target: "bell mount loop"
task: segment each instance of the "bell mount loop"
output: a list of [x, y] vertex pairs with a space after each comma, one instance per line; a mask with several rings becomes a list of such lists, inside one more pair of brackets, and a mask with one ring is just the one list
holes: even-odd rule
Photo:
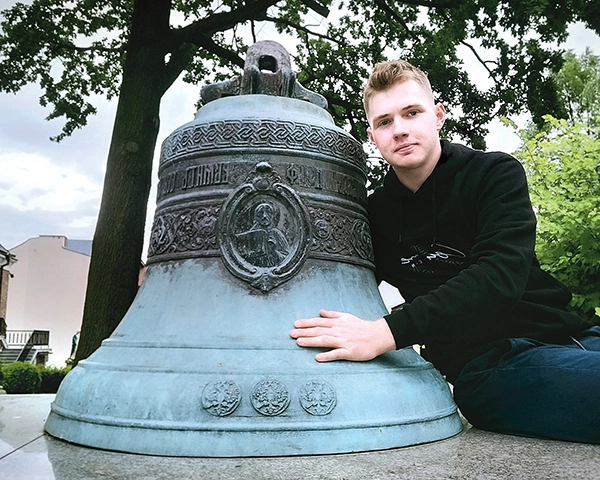
[[327, 108], [327, 102], [324, 97], [303, 87], [296, 79], [296, 72], [292, 71], [290, 56], [286, 49], [281, 44], [268, 40], [254, 43], [248, 50], [243, 74], [227, 81], [206, 85], [201, 89], [201, 97], [203, 104], [228, 96], [239, 95], [257, 94], [281, 96], [303, 100], [313, 103], [323, 108]]

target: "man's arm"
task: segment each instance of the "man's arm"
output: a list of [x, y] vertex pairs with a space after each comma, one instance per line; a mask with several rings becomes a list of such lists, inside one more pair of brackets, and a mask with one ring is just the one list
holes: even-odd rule
[[294, 324], [294, 329], [290, 332], [290, 336], [295, 339], [297, 344], [302, 347], [311, 347], [330, 348], [332, 350], [315, 355], [316, 361], [323, 362], [336, 360], [367, 361], [389, 351], [396, 349], [396, 345], [390, 329], [385, 319], [381, 318], [375, 321], [366, 321], [348, 313], [320, 310], [320, 317], [297, 320]]
[[[427, 292], [410, 299], [403, 309], [385, 316], [399, 348], [418, 343], [448, 351], [466, 345], [482, 345], [506, 336], [510, 331], [514, 331], [511, 314], [523, 295], [527, 284], [534, 254], [536, 223], [529, 197], [525, 172], [521, 164], [510, 155], [497, 153], [486, 154], [480, 153], [456, 175], [448, 193], [448, 205], [453, 205], [437, 220], [446, 225], [438, 226], [441, 237], [452, 233], [452, 228], [465, 235], [463, 251], [468, 254], [469, 266]], [[387, 270], [389, 264], [379, 255], [375, 254], [376, 263]], [[380, 230], [385, 227], [386, 215], [376, 219]]]

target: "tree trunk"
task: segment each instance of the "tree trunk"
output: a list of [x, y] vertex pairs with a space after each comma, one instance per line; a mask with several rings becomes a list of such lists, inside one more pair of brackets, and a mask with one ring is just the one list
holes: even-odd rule
[[100, 210], [94, 236], [80, 341], [75, 361], [87, 358], [112, 333], [129, 308], [137, 292], [147, 206], [151, 183], [152, 163], [159, 127], [159, 113], [160, 101], [165, 89], [162, 79], [165, 63], [165, 51], [160, 45], [168, 30], [170, 2], [162, 0], [143, 0], [135, 3], [130, 36], [108, 159]]

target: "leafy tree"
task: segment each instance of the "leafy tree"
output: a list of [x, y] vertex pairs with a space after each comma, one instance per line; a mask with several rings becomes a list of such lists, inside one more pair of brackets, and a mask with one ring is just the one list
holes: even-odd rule
[[538, 220], [536, 253], [543, 268], [560, 280], [574, 293], [570, 307], [584, 317], [591, 317], [595, 313], [600, 315], [600, 138], [590, 135], [585, 124], [579, 123], [572, 124], [565, 120], [558, 120], [551, 116], [544, 116], [547, 127], [532, 137], [523, 137], [524, 144], [516, 154], [523, 161], [528, 174], [532, 201]]
[[[484, 147], [485, 126], [492, 116], [513, 114], [527, 107], [536, 119], [543, 113], [554, 113], [556, 87], [550, 74], [561, 67], [562, 55], [544, 47], [544, 42], [565, 40], [568, 24], [579, 19], [600, 33], [600, 6], [597, 1], [521, 0], [309, 0], [222, 0], [216, 3], [208, 0], [78, 0], [32, 0], [29, 5], [18, 3], [4, 12], [0, 40], [0, 91], [15, 92], [28, 83], [39, 83], [43, 90], [41, 104], [54, 107], [48, 119], [64, 117], [64, 126], [56, 141], [82, 126], [95, 110], [89, 99], [94, 93], [119, 99], [108, 158], [102, 201], [94, 239], [78, 359], [87, 357], [120, 322], [136, 293], [153, 153], [158, 135], [160, 98], [179, 76], [196, 83], [232, 75], [231, 70], [242, 66], [247, 41], [255, 41], [255, 32], [267, 24], [298, 40], [294, 58], [299, 79], [305, 86], [326, 96], [332, 116], [358, 139], [365, 140], [366, 124], [360, 101], [360, 92], [373, 62], [401, 56], [427, 70], [440, 98], [449, 108], [448, 134], [458, 135], [477, 147]], [[459, 57], [459, 47], [471, 50], [493, 81], [493, 86], [485, 91], [472, 83]]]
[[578, 56], [571, 52], [565, 53], [563, 66], [554, 76], [554, 80], [558, 88], [558, 95], [565, 108], [565, 117], [572, 123], [581, 123], [587, 126], [589, 133], [594, 132], [599, 135], [600, 129], [600, 57], [593, 54], [588, 47], [583, 55]]
[[[600, 57], [594, 55], [588, 46], [584, 54], [577, 56], [571, 51], [564, 53], [562, 66], [559, 71], [550, 75], [557, 89], [556, 94], [557, 105], [553, 114], [554, 117], [568, 120], [571, 124], [580, 123], [586, 125], [590, 134], [600, 135], [600, 91]], [[552, 130], [552, 124], [546, 121], [542, 116], [539, 122], [529, 121], [524, 129], [520, 131], [521, 138], [524, 142], [534, 137], [543, 130]]]

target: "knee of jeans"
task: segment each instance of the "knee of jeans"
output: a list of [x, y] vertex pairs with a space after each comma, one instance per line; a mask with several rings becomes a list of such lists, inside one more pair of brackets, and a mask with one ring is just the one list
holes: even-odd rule
[[600, 326], [594, 326], [590, 328], [581, 332], [574, 336], [575, 339], [583, 344], [584, 348], [597, 351], [600, 350]]

